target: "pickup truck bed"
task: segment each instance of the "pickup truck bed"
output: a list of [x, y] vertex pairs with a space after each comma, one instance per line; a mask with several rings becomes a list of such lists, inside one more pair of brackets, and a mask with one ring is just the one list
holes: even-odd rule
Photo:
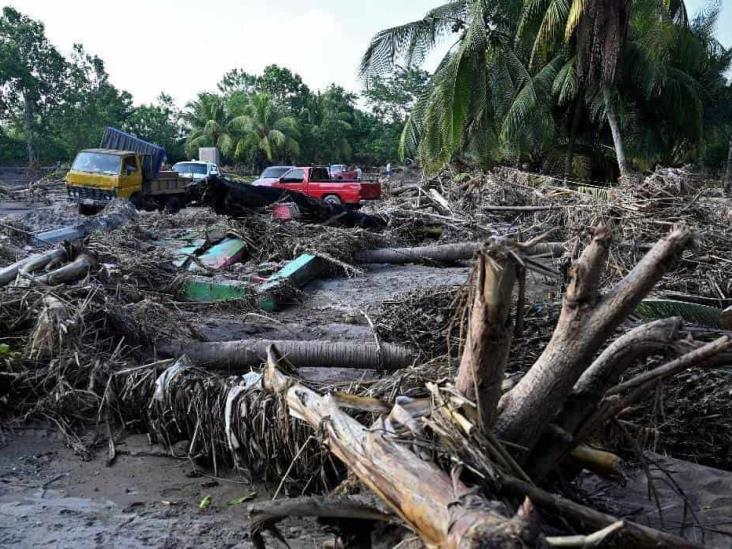
[[341, 180], [331, 180], [326, 167], [297, 167], [284, 174], [279, 180], [272, 184], [272, 187], [279, 188], [302, 193], [312, 197], [332, 203], [357, 206], [368, 200], [373, 200], [381, 198], [381, 183], [377, 181]]

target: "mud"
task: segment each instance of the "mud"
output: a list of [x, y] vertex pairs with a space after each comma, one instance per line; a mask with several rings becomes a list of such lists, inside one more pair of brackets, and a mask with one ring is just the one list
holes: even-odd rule
[[665, 456], [649, 454], [648, 475], [642, 469], [629, 472], [622, 483], [612, 482], [587, 473], [580, 481], [580, 486], [588, 491], [591, 505], [599, 509], [604, 509], [620, 518], [624, 518], [678, 535], [706, 547], [727, 548], [732, 547], [732, 473]]
[[[167, 457], [161, 448], [149, 445], [145, 435], [129, 436], [117, 446], [120, 454], [112, 466], [106, 466], [106, 452], [100, 452], [91, 462], [83, 462], [66, 447], [53, 429], [36, 426], [5, 433], [4, 447], [0, 451], [0, 547], [72, 547], [80, 549], [110, 547], [250, 547], [247, 517], [247, 503], [229, 504], [233, 500], [256, 492], [253, 501], [270, 499], [276, 487], [249, 484], [230, 474], [216, 480], [187, 461]], [[335, 534], [328, 533], [312, 519], [289, 519], [281, 523], [281, 530], [292, 547], [314, 547], [335, 539]], [[198, 505], [207, 496], [211, 496], [211, 506], [201, 510]], [[265, 539], [271, 543], [272, 538], [265, 534]]]

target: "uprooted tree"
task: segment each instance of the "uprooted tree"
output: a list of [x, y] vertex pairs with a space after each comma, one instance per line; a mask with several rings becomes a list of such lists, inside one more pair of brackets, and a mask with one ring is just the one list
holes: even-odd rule
[[[614, 518], [541, 490], [534, 486], [562, 464], [563, 460], [608, 421], [663, 380], [687, 368], [732, 363], [728, 352], [732, 342], [726, 334], [710, 343], [696, 342], [683, 333], [680, 318], [660, 320], [629, 331], [599, 353], [604, 344], [693, 241], [692, 232], [682, 226], [659, 241], [621, 281], [604, 294], [600, 289], [611, 243], [611, 226], [599, 224], [590, 243], [570, 267], [562, 309], [553, 336], [537, 361], [514, 387], [503, 394], [501, 388], [510, 351], [515, 318], [520, 318], [523, 305], [522, 279], [526, 270], [541, 267], [521, 253], [525, 245], [504, 238], [491, 241], [477, 254], [470, 282], [468, 327], [455, 384], [428, 385], [432, 397], [417, 405], [397, 402], [388, 416], [380, 417], [370, 430], [341, 410], [336, 399], [316, 393], [279, 371], [275, 352], [271, 352], [264, 388], [284, 395], [292, 416], [302, 419], [324, 435], [324, 444], [429, 544], [452, 547], [481, 546], [523, 546], [540, 538], [533, 521], [533, 504], [563, 514], [581, 530], [613, 528]], [[431, 435], [441, 447], [472, 471], [467, 477], [454, 468], [452, 478], [435, 463], [427, 462], [398, 440], [407, 432], [419, 439]], [[686, 540], [626, 521], [618, 534], [634, 546], [691, 546]], [[663, 354], [671, 361], [620, 383], [624, 373], [642, 358]], [[508, 495], [528, 498], [514, 512], [493, 502]], [[478, 478], [483, 486], [482, 496], [468, 488], [466, 482]], [[518, 311], [512, 316], [513, 292], [518, 284]]]

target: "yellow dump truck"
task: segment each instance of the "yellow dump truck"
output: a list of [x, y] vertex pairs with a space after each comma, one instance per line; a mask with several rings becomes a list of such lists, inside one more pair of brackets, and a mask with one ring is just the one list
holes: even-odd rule
[[159, 170], [165, 159], [165, 151], [161, 147], [143, 141], [133, 136], [108, 127], [102, 140], [102, 148], [94, 149], [85, 149], [78, 153], [66, 178], [67, 193], [69, 200], [78, 203], [80, 214], [93, 214], [115, 198], [127, 198], [139, 209], [166, 209], [176, 212], [188, 202], [190, 179], [179, 177], [176, 172]]

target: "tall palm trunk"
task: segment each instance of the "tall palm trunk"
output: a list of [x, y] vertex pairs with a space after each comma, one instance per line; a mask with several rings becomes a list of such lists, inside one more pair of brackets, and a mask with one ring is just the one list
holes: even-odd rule
[[621, 177], [626, 177], [629, 173], [620, 125], [614, 102], [609, 88], [606, 84], [602, 89], [603, 97], [605, 104], [608, 121], [611, 131], [618, 165]]
[[723, 182], [723, 187], [725, 194], [732, 195], [732, 136], [731, 134], [729, 141], [728, 159], [727, 160], [726, 170]]
[[583, 96], [581, 92], [576, 98], [573, 113], [565, 159], [564, 170], [564, 184], [566, 185], [573, 172], [573, 161], [576, 136], [581, 118]]

